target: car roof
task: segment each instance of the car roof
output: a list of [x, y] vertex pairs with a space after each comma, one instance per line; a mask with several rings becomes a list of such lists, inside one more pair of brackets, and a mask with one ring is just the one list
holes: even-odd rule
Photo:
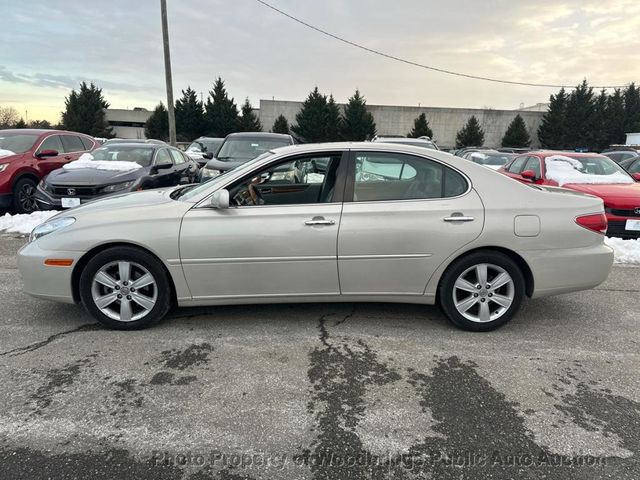
[[289, 140], [293, 137], [287, 134], [282, 134], [262, 132], [238, 132], [229, 134], [226, 138], [248, 137], [253, 138], [259, 138], [261, 137], [266, 138], [281, 139], [285, 139]]
[[170, 147], [170, 145], [165, 145], [156, 143], [134, 142], [116, 142], [108, 144], [104, 144], [97, 148], [121, 147], [124, 146], [129, 147], [144, 148], [148, 148], [153, 149], [163, 147]]
[[33, 134], [41, 135], [47, 133], [64, 133], [75, 134], [86, 135], [79, 132], [68, 131], [64, 130], [44, 129], [1, 129], [0, 132], [20, 133]]
[[570, 151], [548, 150], [542, 150], [538, 151], [525, 152], [528, 154], [541, 156], [545, 157], [555, 155], [570, 155], [577, 158], [587, 158], [602, 157], [603, 155], [599, 153], [593, 152], [578, 152]]
[[319, 152], [328, 152], [338, 150], [386, 151], [391, 148], [393, 152], [424, 155], [428, 154], [429, 156], [440, 157], [444, 155], [447, 159], [456, 158], [466, 162], [466, 160], [454, 156], [449, 153], [440, 150], [430, 149], [426, 149], [421, 146], [417, 146], [398, 143], [374, 142], [330, 142], [326, 143], [296, 144], [276, 148], [271, 150], [271, 152], [290, 154], [300, 153], [301, 154]]

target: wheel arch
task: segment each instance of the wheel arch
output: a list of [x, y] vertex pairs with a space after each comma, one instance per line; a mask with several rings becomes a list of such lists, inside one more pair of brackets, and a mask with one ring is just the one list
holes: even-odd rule
[[436, 289], [436, 302], [440, 302], [438, 297], [441, 283], [445, 273], [454, 262], [469, 255], [481, 252], [496, 252], [501, 253], [509, 257], [520, 268], [525, 280], [525, 292], [527, 297], [531, 297], [533, 294], [535, 286], [535, 280], [531, 269], [523, 257], [514, 251], [507, 248], [495, 246], [482, 246], [466, 251], [451, 259], [443, 270], [438, 281]]
[[15, 175], [11, 182], [11, 190], [13, 191], [16, 185], [19, 181], [23, 179], [28, 178], [34, 181], [37, 185], [40, 181], [41, 177], [36, 173], [29, 170], [25, 170], [20, 172]]
[[168, 278], [171, 291], [171, 301], [172, 305], [177, 305], [177, 294], [174, 280], [165, 263], [152, 251], [135, 243], [123, 242], [112, 242], [98, 245], [86, 252], [76, 263], [72, 272], [71, 282], [73, 299], [76, 304], [80, 304], [80, 279], [82, 272], [90, 259], [99, 253], [113, 247], [124, 247], [133, 248], [144, 252], [152, 256], [159, 262]]

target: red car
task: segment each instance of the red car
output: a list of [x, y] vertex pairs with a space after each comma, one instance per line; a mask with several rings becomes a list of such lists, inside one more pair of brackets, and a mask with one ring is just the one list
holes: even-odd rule
[[60, 168], [65, 164], [79, 158], [81, 154], [94, 149], [98, 144], [92, 137], [78, 133], [65, 131], [26, 129], [15, 129], [11, 130], [0, 130], [0, 209], [12, 209], [19, 213], [29, 213], [37, 209], [34, 196], [37, 186], [41, 179], [53, 170]]
[[640, 182], [640, 173], [630, 174], [608, 157], [593, 153], [582, 153], [551, 151], [536, 151], [517, 156], [514, 160], [497, 170], [514, 179], [524, 183], [557, 186], [597, 196], [603, 199], [608, 223], [607, 235], [623, 238], [640, 238]]

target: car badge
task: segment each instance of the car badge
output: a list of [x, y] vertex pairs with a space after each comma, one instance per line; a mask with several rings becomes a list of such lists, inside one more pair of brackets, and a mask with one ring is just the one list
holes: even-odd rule
[[67, 189], [67, 194], [71, 196], [75, 196], [76, 194], [76, 189], [74, 188], [71, 188]]
[[636, 207], [634, 210], [634, 213], [638, 215], [640, 215], [640, 207]]

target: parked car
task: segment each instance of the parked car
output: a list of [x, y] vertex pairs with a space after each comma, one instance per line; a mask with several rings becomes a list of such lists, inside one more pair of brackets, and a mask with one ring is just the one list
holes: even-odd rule
[[630, 174], [608, 157], [593, 153], [558, 152], [554, 151], [538, 151], [516, 157], [511, 163], [499, 169], [501, 173], [521, 182], [531, 184], [557, 186], [585, 193], [599, 197], [603, 200], [608, 222], [607, 235], [624, 238], [640, 238], [640, 182], [640, 173]]
[[[482, 332], [503, 325], [517, 312], [524, 296], [538, 297], [592, 288], [606, 280], [613, 262], [613, 251], [603, 243], [606, 219], [600, 198], [558, 188], [529, 186], [495, 174], [484, 167], [435, 150], [404, 145], [364, 142], [298, 145], [265, 152], [260, 157], [206, 183], [114, 196], [63, 212], [33, 230], [29, 242], [18, 252], [18, 263], [27, 294], [68, 303], [81, 303], [101, 324], [125, 330], [147, 327], [163, 318], [174, 303], [180, 306], [289, 302], [402, 302], [439, 305], [456, 326]], [[328, 165], [324, 173], [315, 173], [312, 182], [301, 183], [275, 174], [297, 168], [313, 170], [318, 158]], [[379, 173], [373, 176], [363, 175], [373, 168]]]
[[78, 159], [82, 154], [95, 148], [98, 144], [92, 137], [79, 133], [65, 131], [30, 129], [16, 129], [12, 130], [0, 130], [0, 209], [12, 209], [18, 213], [31, 213], [36, 209], [35, 194], [38, 182], [50, 172], [61, 167], [68, 162]]
[[189, 157], [197, 161], [202, 168], [217, 152], [224, 139], [225, 138], [204, 137], [200, 137], [192, 142], [186, 149], [185, 152]]
[[242, 133], [234, 133], [227, 135], [217, 152], [215, 157], [209, 160], [200, 172], [200, 181], [205, 181], [231, 170], [275, 148], [295, 144], [292, 135], [256, 132], [244, 132]]
[[531, 151], [531, 149], [530, 148], [520, 147], [502, 147], [495, 149], [499, 152], [510, 153], [525, 153]]
[[463, 158], [467, 159], [484, 166], [496, 170], [503, 166], [514, 158], [513, 154], [501, 152], [493, 150], [485, 150], [481, 151], [472, 151], [464, 154]]
[[414, 138], [400, 137], [386, 137], [376, 136], [371, 142], [381, 142], [395, 144], [400, 144], [409, 145], [438, 150], [437, 146], [432, 140], [427, 137]]
[[485, 151], [492, 150], [491, 148], [487, 147], [464, 147], [457, 150], [453, 153], [457, 156], [462, 157], [467, 153], [478, 151]]
[[167, 145], [167, 143], [161, 140], [155, 139], [136, 139], [116, 138], [112, 138], [102, 142], [102, 145], [109, 145], [126, 143], [130, 144], [133, 143], [154, 144], [163, 145]]
[[616, 151], [612, 151], [604, 152], [601, 154], [613, 160], [617, 163], [622, 165], [624, 161], [635, 159], [640, 155], [635, 151], [627, 151], [620, 150]]
[[640, 156], [633, 156], [620, 161], [619, 165], [627, 170], [629, 170], [629, 168]]
[[182, 183], [194, 183], [198, 173], [197, 163], [179, 150], [170, 146], [152, 143], [117, 143], [99, 147], [80, 159], [52, 172], [39, 183], [35, 197], [39, 208], [43, 210], [71, 208], [95, 199], [112, 194], [178, 185]]

